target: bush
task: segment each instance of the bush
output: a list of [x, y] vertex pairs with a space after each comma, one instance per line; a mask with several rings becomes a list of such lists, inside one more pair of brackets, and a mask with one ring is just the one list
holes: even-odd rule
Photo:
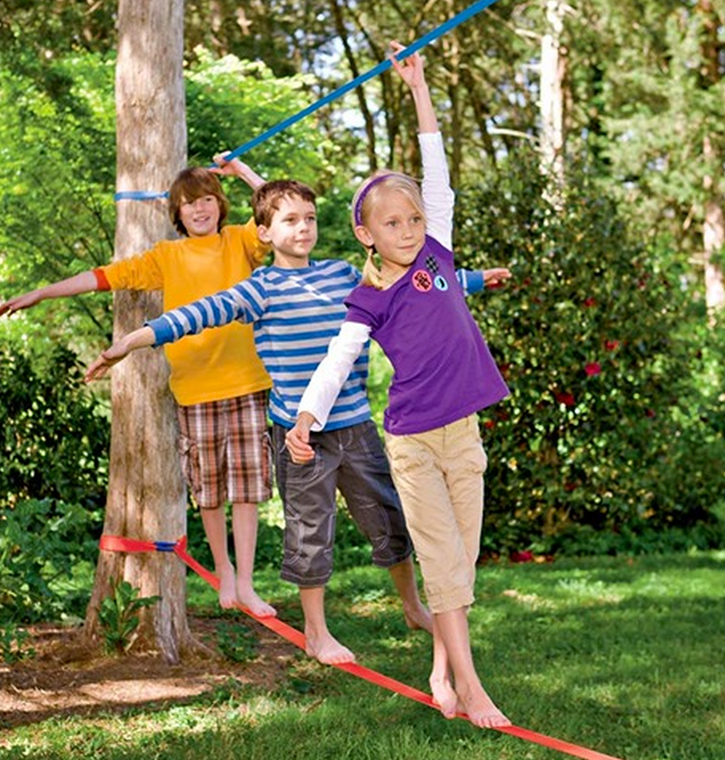
[[110, 424], [98, 412], [98, 404], [83, 386], [80, 368], [75, 355], [66, 349], [54, 347], [49, 354], [34, 353], [10, 342], [0, 349], [0, 416], [3, 420], [0, 459], [0, 621], [33, 621], [70, 611], [68, 607], [77, 604], [82, 615], [83, 602], [59, 587], [58, 582], [72, 580], [78, 566], [85, 561], [95, 562], [105, 500]]
[[499, 175], [460, 194], [457, 211], [459, 264], [471, 267], [511, 266], [514, 278], [505, 291], [470, 303], [512, 392], [510, 397], [483, 414], [484, 440], [492, 455], [487, 476], [485, 549], [503, 551], [542, 543], [556, 545], [554, 537], [570, 534], [574, 526], [634, 537], [646, 532], [699, 527], [715, 541], [722, 531], [704, 529], [719, 524], [712, 508], [717, 501], [725, 448], [719, 430], [723, 422], [706, 411], [711, 405], [710, 390], [719, 382], [699, 383], [705, 372], [703, 342], [714, 339], [691, 288], [665, 250], [654, 250], [632, 241], [613, 201], [589, 184], [585, 172], [572, 179], [562, 213], [547, 203], [535, 156], [520, 156]]
[[33, 353], [16, 345], [0, 348], [0, 417], [3, 421], [0, 443], [0, 503], [5, 510], [26, 499], [44, 499], [82, 505], [90, 510], [102, 508], [105, 502], [108, 471], [108, 451], [110, 440], [110, 423], [100, 415], [98, 402], [88, 392], [83, 382], [81, 368], [75, 353], [55, 345], [48, 355]]
[[0, 511], [0, 625], [11, 623], [26, 623], [60, 617], [61, 613], [82, 615], [87, 601], [68, 593], [67, 582], [75, 578], [76, 570], [84, 562], [95, 561], [97, 554], [97, 541], [94, 535], [99, 528], [99, 520], [94, 520], [94, 515], [80, 506], [46, 501], [30, 500], [16, 505], [14, 509]]

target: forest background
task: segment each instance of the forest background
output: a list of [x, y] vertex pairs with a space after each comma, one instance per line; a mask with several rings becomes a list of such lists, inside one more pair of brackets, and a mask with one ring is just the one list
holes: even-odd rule
[[[498, 0], [495, 5], [425, 49], [427, 72], [445, 138], [457, 199], [454, 247], [461, 265], [473, 268], [508, 265], [514, 274], [510, 286], [472, 301], [472, 308], [511, 388], [511, 398], [480, 416], [489, 459], [483, 551], [484, 557], [701, 550], [725, 545], [723, 330], [723, 208], [725, 1], [714, 0], [585, 0], [571, 3]], [[0, 297], [5, 298], [112, 260], [115, 222], [115, 3], [4, 0], [0, 23]], [[107, 387], [88, 389], [81, 383], [82, 366], [112, 339], [111, 297], [96, 294], [39, 305], [32, 312], [0, 321], [0, 595], [4, 616], [48, 607], [48, 573], [69, 575], [96, 556], [107, 489], [110, 412]], [[391, 36], [408, 44], [467, 6], [461, 1], [247, 2], [208, 0], [185, 4], [185, 74], [189, 163], [207, 165], [216, 151], [239, 146], [382, 60]], [[386, 73], [241, 157], [266, 178], [293, 176], [312, 185], [319, 195], [320, 258], [343, 256], [359, 264], [362, 257], [349, 226], [349, 201], [357, 182], [374, 168], [386, 166], [419, 175], [413, 110], [398, 81]], [[259, 562], [278, 563], [281, 530], [279, 512], [272, 504], [260, 530]], [[344, 562], [362, 561], [366, 550], [345, 518], [338, 539]], [[388, 369], [376, 354], [371, 385], [378, 419], [385, 402]], [[248, 189], [228, 182], [235, 222], [250, 214]], [[205, 558], [199, 523], [188, 529], [194, 552]], [[554, 103], [554, 119], [541, 106]]]

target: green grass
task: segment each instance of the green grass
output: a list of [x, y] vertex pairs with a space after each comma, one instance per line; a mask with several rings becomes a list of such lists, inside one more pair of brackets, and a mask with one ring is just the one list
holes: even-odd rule
[[[544, 565], [488, 565], [479, 569], [478, 600], [470, 617], [475, 656], [485, 686], [515, 724], [627, 760], [724, 760], [725, 751], [725, 552], [684, 556], [563, 560]], [[89, 758], [104, 760], [238, 760], [342, 760], [546, 760], [567, 756], [496, 732], [477, 730], [463, 720], [446, 721], [435, 711], [299, 655], [290, 666], [289, 677], [276, 693], [265, 693], [234, 681], [190, 704], [159, 710], [134, 709], [120, 716], [52, 720], [0, 734], [0, 757], [9, 759], [62, 760]], [[357, 652], [360, 663], [425, 690], [430, 659], [430, 640], [423, 632], [407, 633], [386, 573], [366, 567], [336, 573], [328, 591], [328, 616], [333, 633]], [[277, 580], [276, 573], [264, 571], [259, 577], [259, 589], [279, 607], [282, 618], [298, 626], [300, 619], [295, 589]], [[200, 580], [190, 580], [190, 598], [200, 609], [214, 604], [214, 597]]]

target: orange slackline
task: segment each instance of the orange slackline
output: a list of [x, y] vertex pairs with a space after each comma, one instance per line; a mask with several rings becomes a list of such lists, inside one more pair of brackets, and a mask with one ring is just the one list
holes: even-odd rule
[[[152, 551], [173, 552], [183, 562], [211, 585], [217, 591], [220, 585], [219, 579], [190, 556], [186, 550], [188, 538], [184, 537], [175, 542], [161, 541], [155, 542], [132, 539], [118, 536], [102, 535], [100, 542], [100, 549], [108, 551], [127, 552], [148, 552]], [[491, 729], [586, 760], [620, 760], [618, 758], [516, 726], [510, 725]], [[332, 666], [356, 676], [376, 685], [435, 709], [439, 709], [434, 703], [430, 695], [378, 672], [355, 663], [344, 663]], [[243, 606], [237, 605], [243, 612], [258, 622], [300, 648], [305, 650], [305, 641], [304, 634], [274, 616], [259, 617]], [[457, 716], [466, 719], [465, 713]]]

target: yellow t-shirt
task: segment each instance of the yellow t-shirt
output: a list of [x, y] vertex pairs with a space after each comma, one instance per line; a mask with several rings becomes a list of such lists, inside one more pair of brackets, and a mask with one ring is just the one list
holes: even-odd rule
[[[250, 275], [254, 267], [261, 263], [268, 249], [258, 239], [254, 219], [243, 225], [226, 225], [219, 234], [203, 237], [161, 241], [145, 253], [101, 267], [97, 274], [107, 281], [111, 289], [150, 290], [163, 290], [163, 304], [166, 311], [230, 287]], [[219, 328], [212, 328], [164, 347], [170, 367], [170, 388], [177, 402], [183, 406], [236, 397], [271, 388], [271, 381], [255, 350], [252, 326], [235, 323]]]

